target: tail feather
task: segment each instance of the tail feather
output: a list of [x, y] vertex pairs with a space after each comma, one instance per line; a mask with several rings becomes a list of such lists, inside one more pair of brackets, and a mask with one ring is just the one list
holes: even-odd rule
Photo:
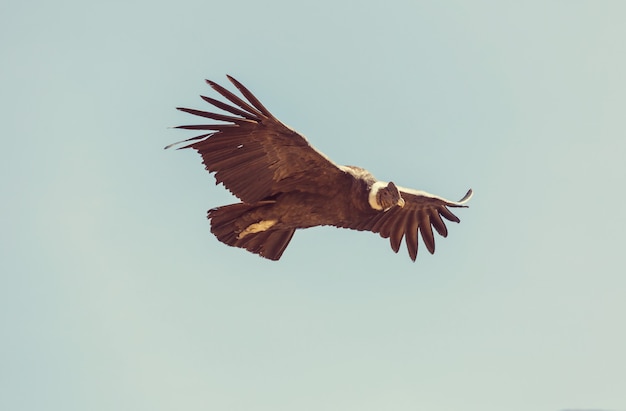
[[239, 239], [239, 234], [250, 224], [257, 221], [246, 221], [246, 214], [268, 203], [263, 201], [262, 203], [250, 204], [241, 203], [228, 205], [209, 210], [208, 217], [211, 222], [211, 232], [222, 242], [228, 245], [245, 249], [251, 252], [272, 260], [279, 260], [290, 241], [296, 229], [271, 229], [254, 233], [249, 233]]

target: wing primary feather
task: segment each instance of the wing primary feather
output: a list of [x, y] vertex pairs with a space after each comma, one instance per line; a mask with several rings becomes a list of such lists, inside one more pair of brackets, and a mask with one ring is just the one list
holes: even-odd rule
[[410, 258], [415, 262], [418, 252], [418, 221], [416, 213], [410, 213], [407, 219], [406, 229], [405, 236], [405, 240]]
[[205, 96], [201, 96], [202, 99], [208, 103], [216, 107], [233, 114], [238, 115], [253, 121], [259, 121], [258, 117], [255, 116], [250, 113], [244, 111], [240, 109], [227, 104], [219, 100], [209, 97]]
[[[209, 133], [205, 134], [194, 137], [176, 142], [168, 145], [164, 147], [164, 149], [168, 149], [176, 145], [187, 142], [192, 141], [199, 140], [212, 135], [214, 133]], [[187, 148], [191, 146], [192, 145], [187, 145], [189, 146], [177, 148], [180, 149]]]
[[406, 213], [399, 213], [399, 216], [396, 221], [394, 221], [391, 229], [390, 242], [392, 250], [397, 253], [401, 245], [403, 237], [404, 237], [406, 228]]
[[234, 78], [228, 74], [227, 77], [235, 86], [246, 98], [253, 106], [259, 110], [266, 116], [273, 119], [273, 115], [269, 111], [249, 90]]
[[445, 218], [450, 221], [459, 223], [460, 219], [455, 215], [444, 205], [438, 208], [439, 214], [443, 216]]
[[426, 247], [431, 254], [433, 254], [435, 250], [435, 242], [429, 217], [427, 213], [421, 210], [418, 215], [420, 233]]
[[261, 112], [228, 90], [216, 83], [210, 80], [205, 81], [217, 92], [241, 108], [259, 117], [265, 117], [262, 112]]
[[208, 130], [219, 131], [226, 130], [239, 127], [239, 125], [235, 124], [207, 124], [203, 125], [189, 125], [175, 126], [174, 128], [180, 129], [197, 130]]
[[208, 112], [199, 110], [180, 107], [177, 107], [177, 110], [185, 112], [194, 115], [202, 117], [221, 121], [230, 122], [238, 124], [244, 124], [248, 123], [256, 124], [255, 120], [243, 119], [238, 117], [234, 117], [221, 114]]
[[430, 210], [429, 217], [431, 222], [433, 226], [440, 235], [445, 238], [448, 234], [447, 228], [444, 222], [439, 214], [436, 210]]

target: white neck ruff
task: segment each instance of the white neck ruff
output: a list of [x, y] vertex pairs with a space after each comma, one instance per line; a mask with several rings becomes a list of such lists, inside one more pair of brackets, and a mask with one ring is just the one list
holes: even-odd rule
[[377, 210], [382, 211], [383, 207], [378, 203], [377, 198], [378, 191], [382, 188], [385, 188], [388, 184], [388, 182], [378, 181], [374, 183], [370, 189], [368, 199], [369, 204], [371, 208]]

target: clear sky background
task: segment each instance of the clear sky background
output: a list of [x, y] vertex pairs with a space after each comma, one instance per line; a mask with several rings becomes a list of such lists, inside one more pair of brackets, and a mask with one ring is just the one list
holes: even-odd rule
[[[624, 266], [626, 181], [626, 3], [619, 1], [310, 1], [82, 1], [5, 2], [0, 8], [0, 114], [2, 121], [0, 253], [0, 410], [187, 410], [347, 410], [512, 411], [580, 409], [626, 410], [626, 270]], [[165, 145], [195, 134], [167, 128], [197, 120], [173, 107], [208, 108], [197, 96], [212, 93], [204, 78], [225, 84], [229, 72], [250, 88], [271, 111], [338, 163], [364, 166], [381, 179], [458, 200], [471, 186], [476, 194], [446, 239], [437, 238], [437, 252], [431, 256], [422, 248], [414, 264], [403, 246], [397, 256], [379, 235], [324, 227], [297, 232], [279, 263], [219, 243], [210, 233], [206, 209], [237, 201], [205, 171], [196, 152], [163, 150]]]

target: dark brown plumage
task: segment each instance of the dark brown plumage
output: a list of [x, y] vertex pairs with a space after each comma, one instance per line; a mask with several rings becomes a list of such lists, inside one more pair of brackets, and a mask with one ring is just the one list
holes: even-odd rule
[[304, 137], [275, 118], [248, 89], [232, 77], [227, 77], [243, 95], [247, 102], [214, 82], [207, 80], [208, 84], [232, 104], [203, 96], [203, 100], [229, 114], [221, 114], [186, 108], [177, 109], [194, 115], [218, 121], [214, 124], [178, 126], [182, 129], [203, 130], [208, 132], [184, 141], [192, 143], [180, 148], [192, 148], [199, 152], [208, 171], [215, 174], [216, 184], [221, 183], [243, 202], [210, 209], [208, 213], [212, 233], [222, 242], [231, 246], [240, 247], [269, 259], [278, 260], [289, 243], [296, 229], [324, 225], [374, 232], [390, 240], [392, 249], [397, 253], [404, 237], [411, 260], [415, 260], [418, 252], [418, 230], [428, 251], [433, 254], [435, 247], [433, 228], [443, 237], [447, 237], [447, 229], [442, 217], [453, 222], [460, 221], [447, 207], [462, 207], [472, 197], [472, 189], [457, 203], [425, 192], [398, 187], [393, 183], [377, 181], [368, 171], [358, 167], [337, 165], [310, 145]]

